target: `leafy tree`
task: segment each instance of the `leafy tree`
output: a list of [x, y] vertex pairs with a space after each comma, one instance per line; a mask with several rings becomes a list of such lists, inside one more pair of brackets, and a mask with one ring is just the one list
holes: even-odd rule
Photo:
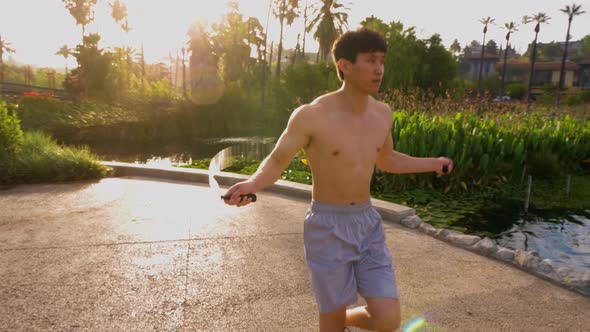
[[590, 57], [590, 35], [587, 35], [581, 39], [582, 45], [581, 49], [582, 55], [582, 56], [586, 57]]
[[563, 88], [565, 71], [565, 62], [567, 57], [569, 44], [570, 34], [570, 30], [572, 21], [575, 16], [581, 15], [586, 12], [581, 11], [581, 5], [577, 5], [573, 4], [571, 7], [567, 4], [565, 8], [561, 9], [562, 12], [568, 15], [568, 26], [566, 34], [565, 47], [563, 54], [561, 66], [560, 71], [560, 78], [558, 87], [558, 91], [556, 99], [556, 110], [559, 111], [560, 105], [560, 92]]
[[315, 2], [314, 11], [312, 14], [312, 18], [307, 27], [307, 32], [312, 31], [315, 27], [314, 39], [319, 42], [319, 53], [318, 53], [322, 60], [327, 60], [332, 45], [339, 35], [343, 33], [343, 28], [348, 27], [348, 15], [345, 11], [351, 10], [335, 0], [321, 0], [321, 2]]
[[411, 27], [404, 30], [402, 22], [393, 22], [389, 24], [388, 39], [388, 48], [396, 51], [387, 52], [385, 61], [386, 63], [383, 81], [383, 88], [407, 89], [418, 85], [420, 76], [420, 67], [426, 52], [426, 47], [423, 41], [418, 40], [415, 34], [415, 28]]
[[98, 44], [100, 40], [100, 35], [92, 33], [83, 37], [83, 44], [77, 45], [73, 54], [77, 61], [78, 67], [72, 70], [71, 74], [66, 80], [66, 88], [75, 93], [82, 93], [87, 96], [100, 97], [109, 97], [107, 94], [107, 87], [114, 89], [119, 88], [108, 83], [107, 78], [111, 69], [111, 54], [104, 52], [104, 50], [99, 48]]
[[388, 25], [386, 24], [380, 19], [372, 15], [371, 16], [366, 18], [360, 23], [362, 27], [370, 29], [378, 32], [385, 37], [389, 29]]
[[116, 0], [108, 5], [111, 7], [111, 16], [115, 21], [118, 24], [123, 24], [125, 19], [126, 21], [128, 16], [127, 12], [127, 8], [126, 5], [119, 0]]
[[543, 46], [538, 52], [537, 56], [540, 59], [548, 61], [553, 61], [563, 55], [564, 50], [560, 43], [556, 42], [550, 42], [552, 43], [544, 44]]
[[248, 27], [243, 15], [239, 12], [239, 8], [237, 2], [233, 2], [228, 4], [230, 11], [224, 15], [219, 23], [212, 26], [214, 33], [212, 38], [214, 46], [215, 52], [219, 57], [222, 76], [224, 80], [229, 82], [239, 80], [242, 74], [246, 69], [251, 50], [248, 44]]
[[438, 94], [442, 94], [446, 90], [450, 89], [453, 81], [456, 76], [457, 68], [453, 55], [444, 47], [442, 40], [438, 34], [435, 34], [425, 42], [427, 46], [424, 66], [426, 69], [422, 80], [421, 87], [431, 90]]
[[489, 54], [498, 54], [498, 46], [496, 42], [492, 39], [493, 40], [489, 40], [485, 47], [485, 52]]
[[13, 53], [16, 51], [8, 46], [12, 43], [8, 43], [5, 39], [2, 39], [1, 33], [0, 35], [0, 82], [4, 82], [4, 73], [3, 54], [6, 53]]
[[536, 58], [537, 40], [540, 29], [540, 25], [548, 22], [551, 19], [545, 13], [539, 12], [537, 15], [531, 16], [525, 15], [522, 20], [524, 24], [532, 23], [536, 23], [534, 30], [535, 32], [535, 37], [533, 43], [533, 48], [531, 56], [531, 63], [529, 80], [527, 94], [527, 100], [529, 107], [532, 100], [532, 85], [534, 77], [534, 66]]
[[283, 32], [285, 23], [290, 26], [293, 22], [299, 15], [298, 9], [299, 5], [299, 0], [274, 0], [275, 7], [273, 9], [273, 13], [275, 17], [279, 20], [280, 24], [280, 36], [278, 50], [278, 58], [276, 70], [276, 76], [280, 78], [281, 64], [281, 60], [283, 44]]
[[455, 55], [459, 54], [461, 51], [462, 50], [459, 42], [456, 38], [451, 45], [450, 44], [449, 51], [450, 51]]
[[82, 36], [84, 39], [85, 33], [85, 27], [94, 20], [94, 12], [93, 8], [96, 4], [98, 0], [62, 0], [66, 7], [69, 11], [72, 16], [76, 21], [76, 25], [81, 25], [82, 29]]

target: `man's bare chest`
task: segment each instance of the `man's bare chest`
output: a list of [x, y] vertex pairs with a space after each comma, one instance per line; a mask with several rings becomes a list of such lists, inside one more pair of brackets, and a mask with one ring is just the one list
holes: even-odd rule
[[316, 127], [321, 129], [315, 132], [309, 149], [313, 149], [313, 154], [323, 159], [328, 158], [335, 160], [346, 161], [359, 161], [364, 160], [372, 162], [382, 147], [388, 134], [387, 129], [387, 125], [377, 119], [356, 120], [340, 119], [328, 119], [317, 124], [322, 124]]

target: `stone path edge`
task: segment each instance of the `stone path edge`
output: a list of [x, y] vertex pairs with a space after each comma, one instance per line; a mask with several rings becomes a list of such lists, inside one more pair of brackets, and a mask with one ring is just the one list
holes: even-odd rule
[[[496, 245], [492, 240], [445, 229], [436, 229], [431, 225], [422, 221], [416, 214], [415, 209], [382, 200], [371, 199], [373, 205], [382, 216], [384, 220], [397, 223], [458, 247], [462, 248], [486, 257], [501, 261], [529, 273], [586, 296], [590, 297], [590, 271], [578, 271], [566, 266], [558, 266], [549, 259], [540, 257], [538, 253], [533, 251], [514, 250]], [[103, 161], [100, 163], [109, 168], [109, 175], [114, 177], [135, 176], [148, 177], [190, 182], [209, 183], [209, 174], [208, 170], [173, 167], [150, 166], [142, 164]], [[283, 180], [279, 180], [272, 186], [264, 190], [302, 199], [311, 199], [312, 186]], [[220, 172], [215, 177], [219, 184], [229, 186], [241, 181], [246, 180], [248, 176], [234, 173]]]

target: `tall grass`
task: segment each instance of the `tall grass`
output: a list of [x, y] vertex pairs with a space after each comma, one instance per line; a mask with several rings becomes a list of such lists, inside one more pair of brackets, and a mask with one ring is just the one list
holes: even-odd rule
[[57, 142], [44, 134], [39, 132], [25, 132], [24, 136], [24, 140], [16, 159], [14, 171], [9, 175], [7, 183], [23, 183], [56, 182], [102, 178], [106, 176], [106, 168], [97, 162], [98, 158], [85, 147], [77, 148], [60, 146]]

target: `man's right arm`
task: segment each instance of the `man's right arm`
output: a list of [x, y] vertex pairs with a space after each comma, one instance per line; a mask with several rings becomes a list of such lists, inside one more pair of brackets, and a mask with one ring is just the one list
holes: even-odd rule
[[238, 183], [229, 189], [225, 194], [233, 196], [230, 200], [226, 200], [226, 204], [242, 206], [250, 203], [250, 199], [240, 201], [240, 195], [253, 194], [271, 185], [279, 179], [284, 170], [289, 164], [297, 152], [308, 143], [311, 137], [309, 125], [313, 123], [309, 118], [313, 106], [304, 105], [294, 111], [289, 120], [286, 128], [281, 135], [275, 147], [271, 153], [261, 164], [256, 172], [246, 181]]

